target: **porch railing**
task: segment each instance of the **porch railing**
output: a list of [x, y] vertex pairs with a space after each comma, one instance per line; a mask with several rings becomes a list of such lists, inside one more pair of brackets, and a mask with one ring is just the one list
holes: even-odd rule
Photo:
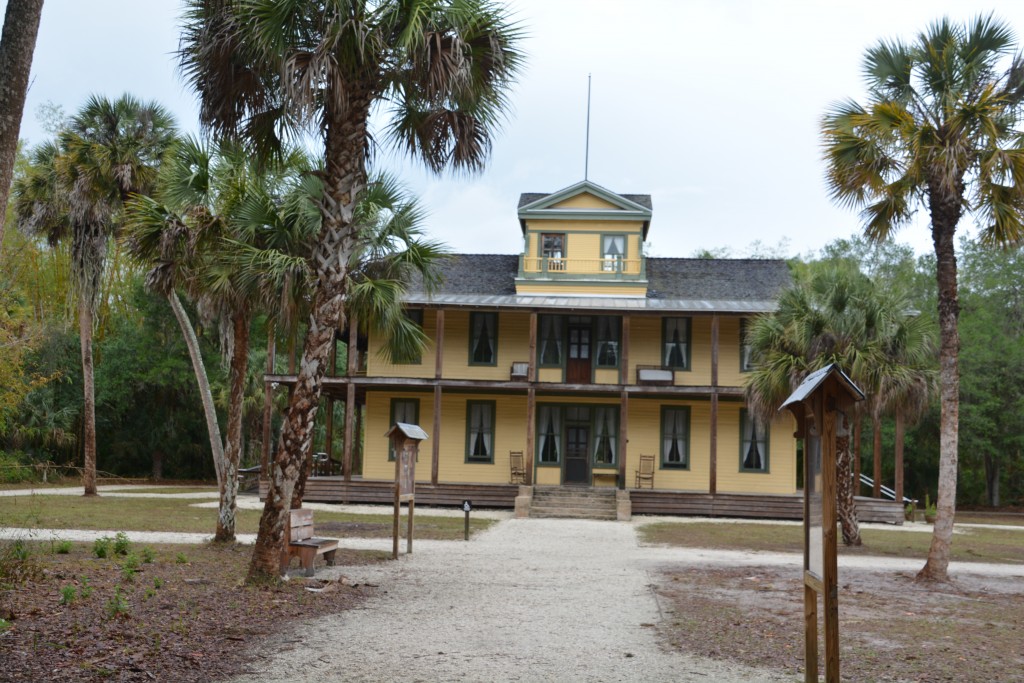
[[530, 274], [546, 273], [557, 274], [588, 275], [641, 275], [641, 259], [603, 258], [589, 258], [585, 259], [577, 258], [551, 257], [523, 257], [523, 272]]

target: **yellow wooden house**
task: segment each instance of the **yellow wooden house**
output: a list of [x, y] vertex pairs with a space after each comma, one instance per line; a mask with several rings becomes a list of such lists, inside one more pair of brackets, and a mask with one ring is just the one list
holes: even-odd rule
[[[321, 470], [307, 484], [307, 500], [388, 502], [395, 469], [385, 434], [394, 422], [419, 423], [430, 435], [419, 447], [417, 503], [455, 504], [468, 497], [476, 504], [508, 506], [538, 490], [618, 489], [619, 510], [655, 513], [724, 514], [799, 518], [803, 511], [797, 489], [797, 447], [792, 419], [786, 415], [762, 425], [745, 409], [743, 384], [753, 364], [743, 333], [751, 317], [774, 310], [777, 293], [791, 282], [786, 263], [781, 260], [648, 258], [642, 248], [652, 224], [651, 196], [615, 193], [586, 180], [552, 194], [522, 194], [517, 211], [525, 249], [518, 255], [460, 254], [443, 264], [443, 284], [430, 295], [413, 286], [405, 297], [409, 316], [421, 324], [429, 342], [420, 357], [389, 363], [380, 352], [381, 340], [363, 331], [356, 336], [348, 365], [325, 380], [326, 401], [345, 400], [346, 437], [338, 468]], [[291, 382], [290, 376], [268, 376], [268, 381]], [[338, 338], [351, 343], [353, 335], [345, 329]]]

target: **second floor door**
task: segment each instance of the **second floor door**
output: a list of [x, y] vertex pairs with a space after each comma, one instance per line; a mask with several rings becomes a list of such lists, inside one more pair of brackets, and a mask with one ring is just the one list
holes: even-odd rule
[[568, 359], [566, 369], [566, 382], [572, 384], [591, 384], [591, 326], [588, 318], [585, 322], [576, 322], [570, 321], [568, 328]]

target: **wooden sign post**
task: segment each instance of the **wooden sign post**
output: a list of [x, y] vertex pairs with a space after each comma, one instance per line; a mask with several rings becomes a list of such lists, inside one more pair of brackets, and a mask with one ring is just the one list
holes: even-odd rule
[[401, 502], [408, 502], [407, 554], [412, 554], [414, 523], [415, 466], [418, 454], [419, 443], [429, 437], [419, 426], [405, 423], [395, 423], [385, 435], [391, 439], [395, 460], [394, 515], [393, 524], [393, 559], [397, 559], [399, 550], [399, 529]]
[[825, 683], [840, 683], [838, 612], [836, 435], [839, 416], [848, 412], [854, 401], [864, 400], [864, 394], [835, 363], [809, 375], [779, 409], [788, 408], [797, 420], [796, 437], [804, 439], [804, 568], [805, 628], [805, 682], [812, 683], [818, 682], [818, 595], [822, 596], [824, 612]]

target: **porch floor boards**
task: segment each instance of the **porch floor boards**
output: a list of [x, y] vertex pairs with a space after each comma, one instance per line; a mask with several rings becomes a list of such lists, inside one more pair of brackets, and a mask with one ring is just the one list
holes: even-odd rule
[[[800, 520], [803, 516], [803, 494], [783, 495], [771, 494], [720, 493], [713, 495], [707, 493], [665, 490], [629, 489], [633, 515], [670, 515]], [[442, 483], [436, 484], [416, 483], [416, 505], [437, 506], [460, 506], [463, 500], [471, 500], [474, 507], [513, 508], [519, 485], [501, 484]], [[305, 500], [311, 502], [340, 503], [392, 503], [394, 482], [385, 480], [362, 480], [357, 478], [347, 483], [339, 476], [310, 477], [307, 481]], [[892, 501], [859, 496], [855, 498], [860, 521], [902, 525], [904, 519], [902, 506]], [[573, 487], [538, 487], [535, 492], [551, 488], [563, 495], [572, 495]], [[268, 490], [268, 481], [260, 480], [260, 498], [264, 500]], [[579, 490], [602, 490], [583, 487]]]

